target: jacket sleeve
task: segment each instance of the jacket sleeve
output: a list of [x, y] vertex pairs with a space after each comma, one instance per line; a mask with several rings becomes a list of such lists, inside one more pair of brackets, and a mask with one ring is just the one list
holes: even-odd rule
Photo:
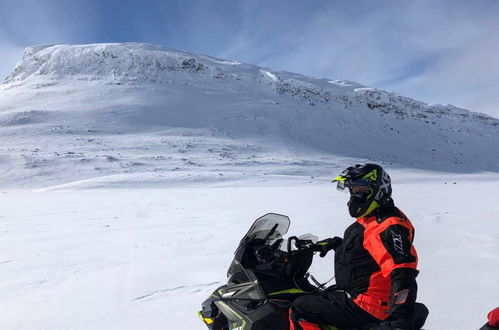
[[391, 276], [392, 284], [392, 288], [390, 296], [390, 310], [391, 314], [390, 318], [392, 326], [395, 328], [413, 330], [414, 306], [417, 295], [417, 284], [415, 279], [418, 273], [418, 270], [407, 268], [399, 268], [392, 271]]
[[417, 292], [417, 286], [415, 278], [418, 274], [417, 265], [417, 254], [412, 244], [413, 238], [413, 231], [412, 226], [405, 225], [403, 220], [392, 218], [379, 225], [377, 232], [373, 233], [367, 242], [366, 247], [378, 264], [384, 277], [390, 277], [391, 281], [390, 306], [391, 319], [391, 325], [398, 329], [413, 329], [414, 304], [416, 300]]

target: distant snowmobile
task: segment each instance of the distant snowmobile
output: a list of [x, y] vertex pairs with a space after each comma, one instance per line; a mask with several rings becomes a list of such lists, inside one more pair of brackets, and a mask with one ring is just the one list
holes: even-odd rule
[[[298, 237], [293, 236], [284, 241], [283, 237], [287, 232], [291, 223], [287, 216], [272, 213], [268, 213], [255, 221], [236, 249], [235, 256], [228, 270], [228, 283], [218, 288], [203, 302], [201, 311], [197, 314], [210, 330], [290, 330], [290, 325], [288, 316], [290, 307], [293, 301], [300, 296], [323, 289], [323, 285], [312, 285], [308, 280], [309, 276], [308, 271], [312, 263], [314, 253], [322, 249], [315, 244], [319, 238], [309, 234]], [[368, 324], [366, 328], [352, 329], [348, 330], [366, 330], [376, 329], [379, 324]], [[321, 325], [321, 329], [340, 330], [333, 326]], [[424, 324], [424, 320], [416, 320], [417, 324]]]

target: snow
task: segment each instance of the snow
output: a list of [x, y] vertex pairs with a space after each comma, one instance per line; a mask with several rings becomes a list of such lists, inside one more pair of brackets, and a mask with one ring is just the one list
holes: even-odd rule
[[352, 82], [340, 80], [331, 80], [327, 82], [329, 83], [338, 86], [345, 87], [349, 87], [353, 86]]
[[213, 60], [215, 63], [229, 65], [239, 65], [242, 63], [235, 61], [227, 61]]
[[272, 73], [268, 71], [262, 70], [260, 70], [261, 73], [269, 77], [272, 81], [277, 82], [278, 80], [277, 76]]
[[[200, 185], [165, 188], [69, 189], [38, 192], [8, 190], [1, 193], [2, 217], [2, 237], [0, 241], [2, 281], [0, 307], [10, 312], [0, 314], [2, 329], [203, 329], [203, 325], [195, 315], [202, 301], [218, 286], [222, 284], [236, 246], [255, 218], [269, 211], [290, 215], [292, 222], [290, 234], [314, 233], [322, 238], [341, 234], [350, 222], [345, 204], [348, 195], [339, 192], [324, 177], [317, 182], [270, 180], [264, 183], [221, 186]], [[497, 216], [499, 208], [493, 196], [498, 187], [499, 179], [496, 175], [436, 175], [396, 170], [392, 173], [396, 203], [410, 216], [416, 228], [415, 245], [420, 257], [419, 297], [431, 310], [426, 329], [478, 329], [484, 322], [486, 312], [496, 306], [499, 289], [495, 284], [499, 275], [497, 267], [499, 243]], [[312, 271], [319, 280], [325, 281], [333, 275], [332, 256], [323, 259], [316, 257]]]
[[[336, 191], [329, 179], [356, 162], [375, 161], [386, 167], [393, 178], [395, 200], [416, 226], [416, 247], [420, 256], [419, 299], [431, 309], [427, 329], [478, 329], [485, 321], [486, 312], [498, 304], [499, 225], [496, 218], [499, 211], [496, 195], [499, 185], [499, 119], [447, 105], [431, 105], [348, 81], [312, 78], [223, 59], [171, 50], [149, 44], [112, 44], [35, 46], [27, 49], [23, 58], [0, 89], [0, 308], [9, 312], [0, 314], [0, 329], [204, 329], [195, 314], [212, 290], [222, 284], [235, 247], [254, 219], [270, 211], [291, 216], [291, 234], [313, 233], [323, 238], [341, 234], [351, 221], [345, 206], [347, 196]], [[323, 282], [332, 276], [332, 256], [314, 260], [312, 273]]]

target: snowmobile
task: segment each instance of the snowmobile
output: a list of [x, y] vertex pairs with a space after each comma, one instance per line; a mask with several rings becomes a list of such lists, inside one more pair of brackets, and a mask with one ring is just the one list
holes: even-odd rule
[[[202, 304], [202, 310], [197, 314], [210, 330], [290, 330], [289, 309], [293, 301], [302, 295], [324, 290], [322, 285], [309, 275], [308, 271], [312, 263], [314, 253], [319, 250], [316, 244], [318, 238], [310, 234], [303, 235], [299, 237], [294, 236], [284, 239], [290, 225], [290, 219], [286, 216], [274, 213], [268, 213], [255, 221], [241, 241], [235, 252], [235, 256], [227, 272], [228, 282], [214, 291]], [[333, 326], [321, 325], [321, 329], [340, 330]], [[376, 328], [378, 324], [368, 324], [365, 329], [371, 329]], [[309, 283], [310, 278], [315, 285]], [[364, 330], [359, 328], [350, 330]]]
[[499, 330], [499, 307], [497, 307], [488, 314], [487, 319], [488, 317], [488, 322], [482, 327], [478, 330]]

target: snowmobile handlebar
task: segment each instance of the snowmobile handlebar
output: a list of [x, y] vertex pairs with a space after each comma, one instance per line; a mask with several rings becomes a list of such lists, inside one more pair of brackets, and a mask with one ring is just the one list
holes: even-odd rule
[[321, 251], [322, 248], [320, 247], [311, 240], [302, 240], [295, 236], [292, 236], [288, 238], [287, 245], [287, 252], [290, 253], [293, 251], [292, 248], [292, 242], [294, 242], [294, 246], [295, 246], [297, 250], [302, 251], [309, 249], [311, 249], [315, 252], [316, 251]]

